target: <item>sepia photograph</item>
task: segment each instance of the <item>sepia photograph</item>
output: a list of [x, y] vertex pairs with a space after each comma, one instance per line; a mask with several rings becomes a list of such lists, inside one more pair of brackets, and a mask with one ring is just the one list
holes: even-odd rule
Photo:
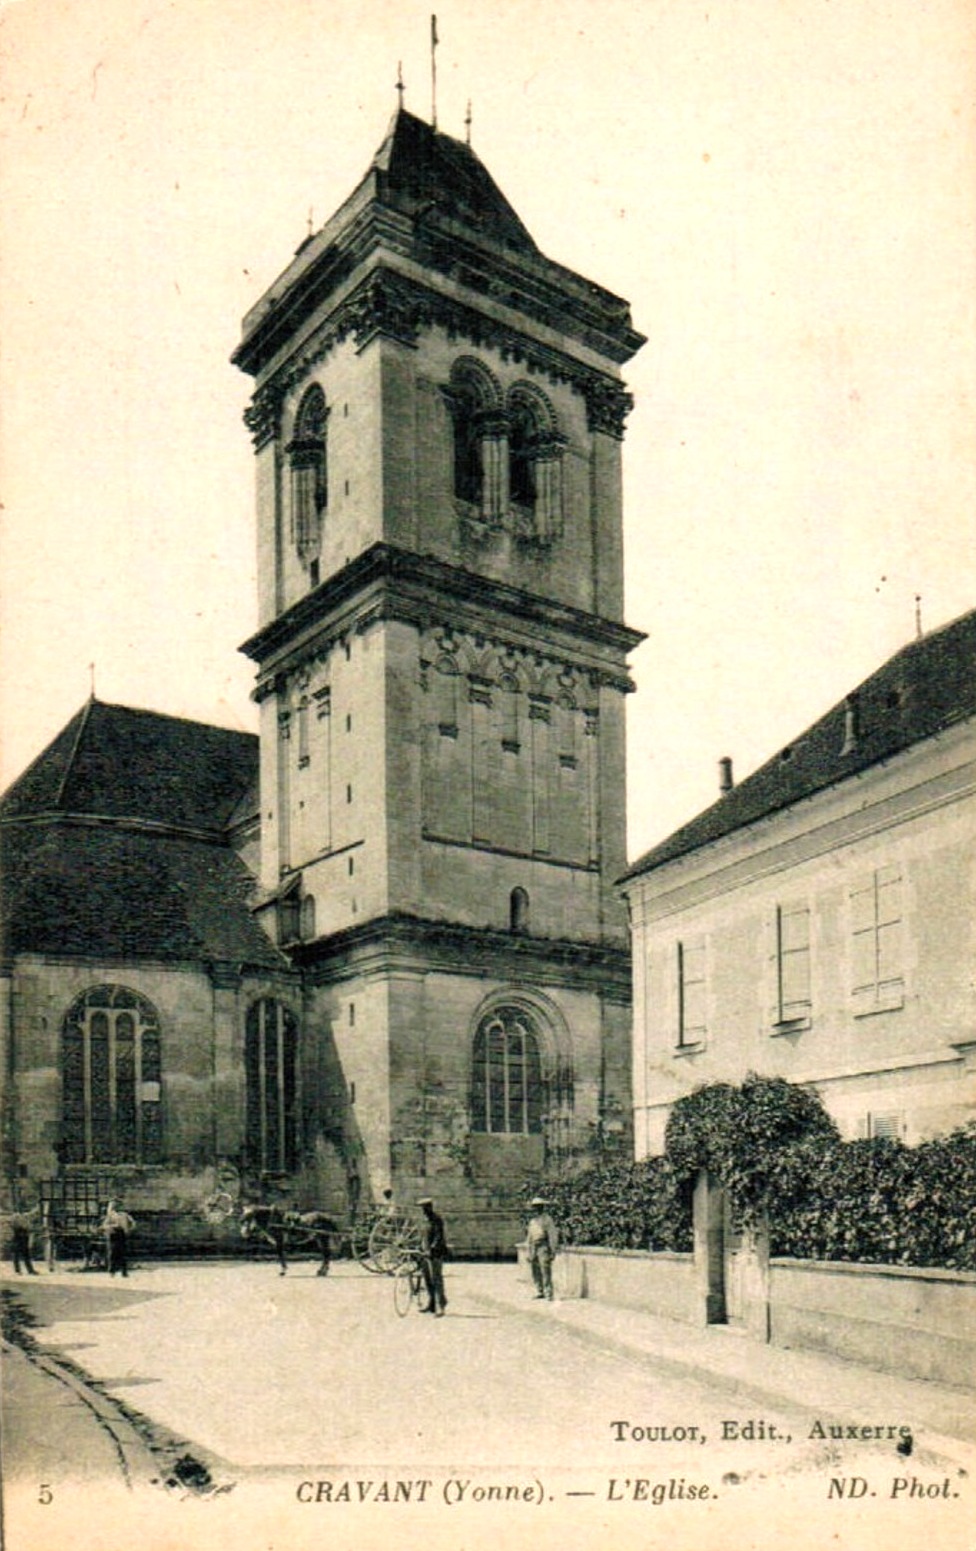
[[0, 1422], [0, 1531], [7, 1551], [386, 1551], [386, 1547], [796, 1551], [974, 1551], [976, 1466], [976, 13], [957, 0], [458, 0], [0, 0]]

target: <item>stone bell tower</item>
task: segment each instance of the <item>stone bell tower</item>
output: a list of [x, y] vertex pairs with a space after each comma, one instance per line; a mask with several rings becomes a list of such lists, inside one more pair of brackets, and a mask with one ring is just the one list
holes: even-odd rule
[[486, 1249], [509, 1241], [512, 1203], [521, 1183], [565, 1172], [608, 1146], [628, 1144], [630, 955], [626, 920], [612, 884], [625, 868], [624, 697], [630, 688], [625, 656], [643, 637], [622, 623], [621, 435], [630, 400], [618, 370], [640, 345], [625, 302], [545, 257], [472, 150], [400, 109], [363, 181], [248, 314], [234, 361], [257, 382], [247, 418], [256, 448], [260, 626], [243, 648], [257, 664], [261, 712], [262, 918], [305, 975], [301, 1137], [310, 1168], [326, 1137], [367, 1195], [389, 1186], [404, 1203], [429, 1192], [452, 1217], [457, 1244]]

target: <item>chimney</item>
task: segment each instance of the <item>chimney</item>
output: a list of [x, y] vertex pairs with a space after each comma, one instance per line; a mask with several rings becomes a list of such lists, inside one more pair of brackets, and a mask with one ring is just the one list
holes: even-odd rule
[[857, 747], [860, 731], [859, 700], [855, 691], [847, 697], [845, 704], [844, 740], [841, 752], [842, 756], [853, 752]]
[[724, 795], [730, 792], [734, 786], [732, 757], [725, 756], [719, 759], [719, 779], [720, 793]]

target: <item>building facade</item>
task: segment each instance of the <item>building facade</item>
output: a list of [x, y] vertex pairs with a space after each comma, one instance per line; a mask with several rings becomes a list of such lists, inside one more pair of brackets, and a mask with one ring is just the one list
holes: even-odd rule
[[[160, 915], [185, 913], [204, 873], [213, 885], [211, 905], [182, 936], [126, 936], [126, 922], [143, 914], [120, 852], [109, 872], [119, 901], [112, 932], [60, 936], [56, 911], [42, 934], [15, 929], [7, 950], [8, 1180], [103, 1164], [154, 1168], [160, 1198], [171, 1181], [232, 1165], [304, 1203], [344, 1212], [390, 1188], [401, 1202], [436, 1193], [460, 1248], [509, 1248], [519, 1186], [630, 1144], [630, 965], [626, 913], [613, 884], [625, 865], [624, 722], [628, 652], [642, 637], [622, 622], [621, 438], [630, 401], [619, 370], [641, 343], [625, 302], [544, 257], [473, 151], [400, 109], [363, 182], [247, 315], [234, 362], [256, 382], [247, 418], [255, 449], [260, 626], [242, 648], [256, 663], [261, 738], [235, 745], [238, 780], [210, 812], [204, 794], [227, 757], [199, 727], [196, 754], [165, 783], [133, 746], [178, 741], [173, 721], [91, 704], [82, 715], [80, 750], [96, 749], [101, 787], [81, 800], [62, 772], [80, 735], [73, 724], [41, 759], [46, 787], [24, 776], [3, 802], [13, 923], [23, 918], [22, 878], [46, 888], [38, 852], [23, 872], [17, 846], [53, 818], [48, 852], [83, 903], [104, 809], [146, 850], [146, 898], [156, 875]], [[159, 860], [174, 827], [199, 864], [189, 877], [167, 872]], [[230, 887], [239, 937], [219, 954], [216, 897]], [[166, 807], [193, 769], [199, 789], [174, 817]], [[147, 776], [142, 794], [117, 773], [132, 756]], [[81, 831], [89, 837], [80, 851], [61, 851]]]
[[740, 1082], [750, 1071], [816, 1086], [846, 1137], [887, 1135], [913, 1143], [976, 1118], [976, 612], [906, 646], [834, 710], [718, 802], [636, 862], [621, 883], [631, 912], [634, 948], [634, 1109], [637, 1156], [660, 1152], [670, 1105], [703, 1082]]

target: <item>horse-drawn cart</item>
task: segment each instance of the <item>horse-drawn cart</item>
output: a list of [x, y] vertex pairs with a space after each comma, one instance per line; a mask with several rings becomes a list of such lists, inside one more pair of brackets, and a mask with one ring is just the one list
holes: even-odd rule
[[59, 1259], [81, 1259], [86, 1269], [105, 1265], [106, 1245], [102, 1227], [107, 1207], [115, 1188], [112, 1177], [86, 1173], [64, 1175], [40, 1181], [38, 1188], [45, 1261], [49, 1269], [54, 1269]]

